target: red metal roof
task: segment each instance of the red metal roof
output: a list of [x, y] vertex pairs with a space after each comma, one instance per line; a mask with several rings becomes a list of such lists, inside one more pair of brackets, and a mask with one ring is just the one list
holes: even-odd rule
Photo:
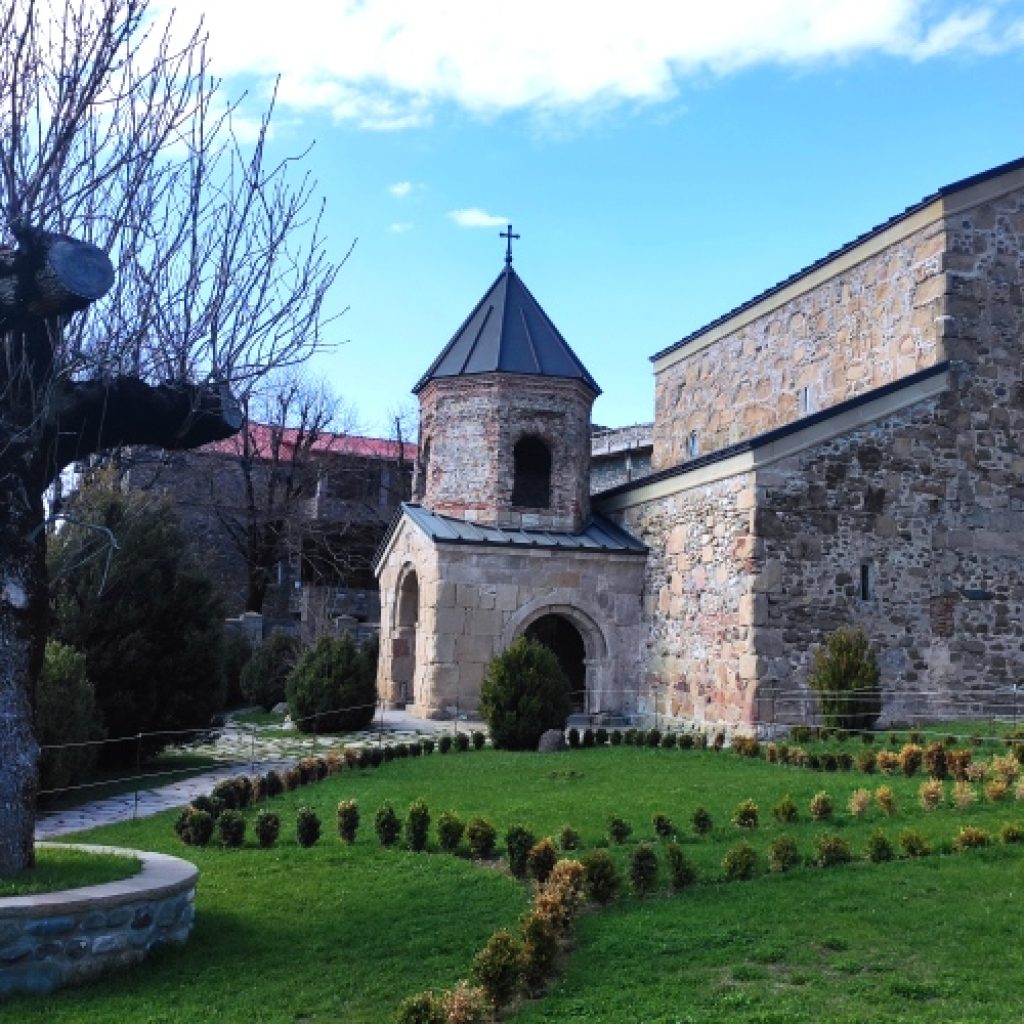
[[[296, 445], [304, 444], [304, 432], [301, 428], [281, 427], [249, 421], [238, 433], [229, 438], [202, 446], [198, 451], [238, 456], [243, 453], [246, 433], [252, 450], [258, 457], [272, 459], [276, 450], [278, 459], [290, 459]], [[326, 432], [320, 432], [309, 447], [311, 453], [349, 455], [380, 459], [396, 459], [400, 457], [400, 444], [394, 440]], [[402, 446], [401, 456], [410, 461], [415, 461], [418, 446], [405, 441]]]

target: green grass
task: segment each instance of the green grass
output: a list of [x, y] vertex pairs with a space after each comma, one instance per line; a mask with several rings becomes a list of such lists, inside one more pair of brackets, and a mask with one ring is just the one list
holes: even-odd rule
[[281, 725], [285, 720], [286, 715], [264, 710], [260, 708], [253, 708], [234, 714], [233, 719], [235, 723], [252, 726], [258, 726]]
[[48, 847], [42, 847], [36, 851], [36, 863], [34, 867], [12, 878], [0, 879], [0, 897], [25, 896], [95, 885], [131, 877], [140, 871], [141, 862], [138, 858]]
[[[137, 969], [41, 1000], [16, 1000], [4, 1007], [25, 1024], [90, 1021], [192, 1022], [389, 1021], [402, 997], [425, 988], [448, 988], [467, 974], [473, 955], [496, 928], [514, 925], [530, 894], [503, 874], [453, 857], [380, 850], [372, 833], [373, 813], [387, 799], [402, 813], [417, 797], [427, 801], [434, 823], [442, 810], [489, 817], [500, 831], [521, 822], [542, 837], [570, 824], [581, 832], [585, 847], [605, 842], [607, 819], [616, 813], [633, 823], [633, 841], [653, 838], [652, 815], [664, 812], [684, 831], [683, 846], [700, 871], [701, 884], [677, 898], [660, 893], [643, 901], [630, 897], [581, 919], [578, 943], [564, 976], [544, 1000], [524, 1008], [517, 1019], [618, 1021], [931, 1020], [1008, 1021], [1024, 1000], [1019, 937], [1024, 856], [1006, 847], [879, 866], [860, 864], [826, 870], [805, 867], [784, 878], [764, 875], [767, 845], [780, 835], [792, 835], [807, 856], [821, 832], [837, 831], [860, 857], [870, 833], [880, 826], [894, 842], [905, 827], [919, 829], [936, 849], [947, 849], [965, 822], [997, 832], [1001, 822], [1024, 819], [1024, 805], [1011, 802], [925, 813], [916, 805], [919, 779], [816, 773], [722, 753], [621, 748], [543, 756], [489, 751], [394, 761], [374, 771], [345, 773], [270, 802], [282, 818], [282, 845], [273, 851], [256, 850], [251, 833], [242, 851], [185, 849], [171, 833], [173, 814], [93, 831], [87, 840], [185, 854], [202, 868], [195, 932], [186, 947], [165, 953]], [[884, 784], [894, 789], [900, 814], [888, 820], [874, 809], [861, 821], [845, 813], [852, 790]], [[760, 854], [761, 876], [750, 882], [720, 883], [722, 855], [744, 837]], [[349, 849], [334, 839], [334, 808], [341, 798], [357, 798], [363, 818], [358, 841]], [[300, 850], [294, 844], [294, 812], [306, 802], [321, 814], [325, 835], [313, 850]], [[808, 801], [822, 788], [833, 796], [838, 821], [824, 824], [808, 821]], [[738, 830], [729, 820], [738, 802], [755, 799], [762, 825], [752, 832]], [[800, 808], [801, 821], [785, 827], [772, 820], [771, 807], [788, 792]], [[699, 804], [711, 811], [716, 827], [703, 839], [688, 833], [689, 816]], [[623, 865], [631, 846], [609, 848]]]

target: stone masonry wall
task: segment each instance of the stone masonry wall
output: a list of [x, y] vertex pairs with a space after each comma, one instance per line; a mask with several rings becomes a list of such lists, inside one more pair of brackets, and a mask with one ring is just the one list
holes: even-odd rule
[[755, 686], [752, 623], [757, 549], [752, 532], [754, 519], [752, 478], [745, 473], [633, 507], [615, 515], [615, 520], [650, 548], [644, 579], [643, 618], [639, 649], [642, 667], [640, 713], [733, 727], [750, 719]]
[[[418, 498], [431, 511], [492, 525], [577, 532], [589, 517], [590, 410], [595, 396], [588, 387], [577, 381], [500, 373], [431, 381], [420, 395], [421, 411], [420, 440], [421, 457], [429, 451]], [[544, 440], [551, 450], [551, 501], [548, 509], [520, 508], [512, 506], [513, 448], [517, 441], [528, 434]]]
[[700, 350], [700, 337], [689, 343], [693, 351], [656, 374], [653, 469], [677, 466], [688, 458], [687, 439], [695, 430], [701, 455], [798, 419], [800, 390], [809, 387], [812, 411], [823, 409], [941, 361], [935, 323], [942, 303], [945, 230], [940, 220], [730, 333]]

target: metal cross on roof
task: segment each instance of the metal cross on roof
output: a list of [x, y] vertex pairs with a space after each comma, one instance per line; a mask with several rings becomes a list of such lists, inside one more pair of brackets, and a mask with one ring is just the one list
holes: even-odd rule
[[512, 232], [512, 226], [510, 223], [506, 232], [499, 233], [499, 237], [507, 239], [507, 247], [505, 259], [505, 264], [510, 267], [512, 263], [512, 253], [511, 244], [513, 239], [519, 240], [521, 235]]

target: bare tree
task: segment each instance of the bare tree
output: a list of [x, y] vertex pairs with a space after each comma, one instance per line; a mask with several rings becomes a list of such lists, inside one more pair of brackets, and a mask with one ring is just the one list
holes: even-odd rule
[[[0, 724], [0, 876], [32, 863], [37, 747], [31, 731], [31, 699], [45, 641], [47, 600], [43, 491], [62, 466], [121, 444], [186, 449], [235, 433], [243, 423], [239, 403], [267, 371], [300, 362], [321, 344], [324, 298], [340, 266], [326, 255], [312, 181], [268, 160], [266, 117], [251, 146], [242, 145], [232, 125], [236, 116], [209, 73], [201, 30], [185, 33], [174, 23], [158, 24], [142, 0], [6, 0], [0, 17], [0, 195], [5, 223], [0, 233]], [[87, 315], [82, 311], [107, 292]]]

